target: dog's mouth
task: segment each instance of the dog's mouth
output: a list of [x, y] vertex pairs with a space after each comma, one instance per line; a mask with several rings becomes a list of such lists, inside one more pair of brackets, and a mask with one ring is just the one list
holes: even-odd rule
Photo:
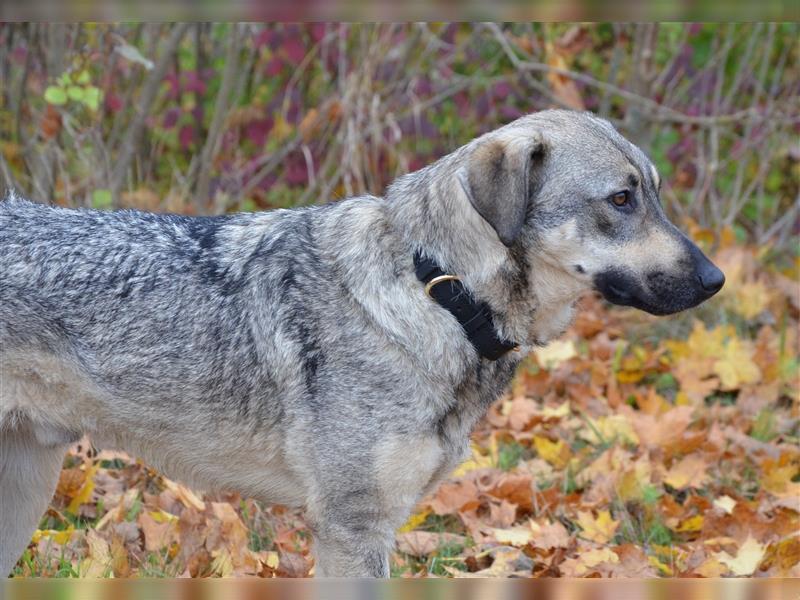
[[601, 293], [605, 299], [613, 304], [633, 307], [657, 316], [670, 315], [698, 305], [712, 296], [721, 289], [722, 285], [709, 287], [698, 277], [681, 277], [671, 276], [661, 272], [652, 272], [641, 280], [619, 268], [598, 273], [593, 279], [595, 289]]

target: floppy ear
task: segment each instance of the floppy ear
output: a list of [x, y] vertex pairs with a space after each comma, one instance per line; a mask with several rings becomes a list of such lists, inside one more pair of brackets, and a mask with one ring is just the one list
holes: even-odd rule
[[458, 173], [458, 179], [473, 207], [494, 229], [504, 245], [510, 247], [520, 235], [525, 219], [532, 187], [535, 182], [538, 168], [543, 161], [545, 145], [541, 134], [537, 133], [527, 139], [508, 141], [492, 140], [478, 146], [469, 157], [467, 166]]

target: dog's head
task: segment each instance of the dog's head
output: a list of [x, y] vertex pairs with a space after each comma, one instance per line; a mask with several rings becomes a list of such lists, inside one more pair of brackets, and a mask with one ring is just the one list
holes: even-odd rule
[[586, 113], [550, 111], [527, 116], [474, 142], [467, 150], [465, 165], [456, 176], [469, 201], [506, 247], [517, 246], [589, 287], [596, 288], [612, 303], [633, 306], [659, 316], [674, 313], [697, 305], [717, 293], [724, 285], [724, 275], [698, 248], [667, 219], [659, 201], [660, 178], [654, 166], [639, 148], [625, 139], [608, 122]]

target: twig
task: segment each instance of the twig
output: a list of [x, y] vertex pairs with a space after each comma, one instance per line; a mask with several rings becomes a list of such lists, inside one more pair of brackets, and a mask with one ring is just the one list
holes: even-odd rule
[[17, 190], [22, 191], [18, 183], [14, 177], [9, 165], [8, 165], [2, 152], [0, 152], [0, 175], [2, 178], [2, 190], [0, 190], [0, 199], [2, 199], [8, 190]]
[[[509, 57], [514, 56], [512, 60], [517, 68], [532, 72], [551, 73], [561, 75], [582, 83], [617, 95], [629, 101], [640, 104], [654, 112], [649, 119], [659, 122], [672, 122], [702, 125], [708, 125], [716, 123], [728, 123], [757, 118], [759, 115], [757, 111], [751, 108], [724, 115], [702, 116], [695, 116], [686, 114], [610, 83], [599, 80], [591, 76], [537, 62], [520, 60], [512, 51]], [[507, 39], [496, 24], [487, 24], [499, 36], [498, 40], [505, 46], [509, 45]]]
[[231, 98], [238, 67], [242, 38], [238, 25], [233, 23], [226, 54], [226, 61], [219, 90], [216, 98], [213, 117], [206, 140], [198, 159], [193, 160], [194, 169], [190, 168], [188, 180], [193, 181], [197, 178], [195, 192], [199, 201], [205, 203], [208, 199], [213, 160], [219, 150], [225, 118], [228, 112], [230, 105], [236, 102], [236, 98]]
[[174, 25], [166, 44], [164, 51], [148, 77], [140, 100], [135, 110], [135, 115], [126, 132], [124, 141], [114, 169], [111, 176], [110, 189], [114, 206], [119, 206], [119, 196], [123, 183], [140, 141], [146, 119], [155, 100], [157, 93], [166, 73], [169, 63], [189, 25], [187, 22]]

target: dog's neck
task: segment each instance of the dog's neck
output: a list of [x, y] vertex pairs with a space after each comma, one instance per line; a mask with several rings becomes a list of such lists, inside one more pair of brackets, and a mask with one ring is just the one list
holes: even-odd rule
[[[490, 306], [500, 336], [526, 346], [543, 345], [562, 334], [574, 318], [576, 301], [586, 290], [586, 285], [533, 251], [519, 244], [511, 248], [504, 246], [494, 231], [471, 206], [453, 177], [437, 177], [433, 174], [442, 171], [427, 168], [398, 179], [387, 191], [387, 215], [391, 225], [404, 241], [410, 255], [420, 250], [438, 262], [445, 270], [460, 277], [469, 290]], [[453, 154], [441, 159], [448, 161]]]

